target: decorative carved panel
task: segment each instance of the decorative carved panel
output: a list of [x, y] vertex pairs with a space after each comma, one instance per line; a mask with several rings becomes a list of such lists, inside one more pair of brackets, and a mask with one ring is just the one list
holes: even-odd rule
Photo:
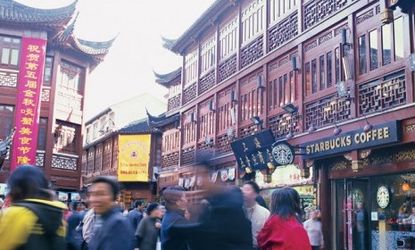
[[198, 92], [199, 90], [199, 94], [201, 94], [205, 92], [211, 88], [215, 85], [215, 70], [213, 70], [211, 71], [200, 78]]
[[236, 73], [237, 69], [237, 59], [236, 55], [234, 55], [232, 56], [226, 60], [220, 63], [218, 69], [218, 76], [219, 80], [217, 81], [221, 82], [226, 79], [230, 77], [232, 75]]
[[298, 35], [298, 20], [297, 11], [277, 24], [269, 30], [269, 51], [271, 51], [279, 47], [291, 39]]
[[291, 115], [287, 113], [283, 113], [269, 118], [268, 121], [268, 126], [272, 131], [276, 139], [284, 137], [290, 132], [290, 127], [292, 133], [296, 133], [299, 132], [300, 127], [299, 126], [298, 116], [295, 116], [291, 117]]
[[263, 38], [261, 35], [260, 37], [256, 39], [249, 44], [243, 48], [241, 50], [240, 60], [241, 68], [243, 68], [251, 64], [263, 56]]
[[77, 162], [78, 158], [76, 157], [72, 157], [57, 155], [54, 154], [52, 157], [52, 168], [68, 170], [73, 170], [73, 171], [77, 170]]
[[374, 16], [374, 9], [372, 8], [367, 11], [363, 13], [358, 16], [356, 16], [356, 24], [360, 24]]
[[0, 86], [5, 87], [16, 87], [17, 85], [17, 79], [18, 71], [2, 70], [0, 70]]
[[177, 166], [179, 162], [179, 152], [174, 152], [172, 153], [163, 155], [162, 158], [162, 167], [164, 167]]
[[44, 165], [45, 153], [41, 152], [37, 152], [36, 155], [36, 166], [39, 167], [44, 167]]
[[312, 0], [307, 3], [304, 7], [304, 28], [307, 29], [315, 25], [320, 22], [327, 17], [332, 15], [336, 12], [343, 8], [347, 4], [347, 0]]
[[42, 88], [41, 97], [41, 101], [44, 102], [49, 102], [50, 98], [50, 93], [51, 89], [49, 88], [44, 87]]
[[379, 80], [366, 83], [358, 86], [359, 100], [359, 113], [363, 115], [376, 112], [380, 112], [384, 110], [392, 108], [406, 103], [406, 91], [405, 76], [402, 72], [402, 74], [396, 74], [393, 76], [388, 76], [384, 78], [387, 80]]
[[369, 155], [369, 157], [363, 160], [363, 166], [366, 167], [368, 166], [373, 167], [377, 167], [395, 163], [413, 161], [415, 161], [415, 144], [407, 144], [403, 145], [381, 149], [376, 150]]
[[330, 97], [324, 98], [314, 102], [306, 104], [305, 113], [305, 124], [307, 129], [312, 125], [316, 128], [321, 127], [343, 121], [351, 118], [351, 111], [350, 107], [351, 101], [344, 99], [338, 99], [335, 95]]
[[193, 83], [193, 84], [186, 88], [183, 92], [183, 104], [185, 104], [196, 98], [197, 95], [196, 90], [196, 83]]
[[319, 44], [320, 45], [332, 39], [333, 35], [333, 32], [331, 31], [329, 32], [328, 32], [318, 38]]
[[240, 128], [239, 132], [240, 132], [239, 134], [240, 138], [244, 138], [251, 135], [257, 131], [257, 125], [253, 125], [255, 124], [248, 126], [241, 128]]
[[231, 146], [230, 145], [231, 141], [228, 136], [229, 135], [225, 134], [217, 137], [216, 148], [216, 154], [221, 154], [232, 151], [231, 150]]
[[304, 47], [304, 52], [307, 52], [314, 48], [318, 46], [317, 39], [316, 39], [312, 40], [312, 41], [305, 44]]
[[180, 107], [181, 98], [181, 94], [179, 94], [173, 97], [168, 99], [168, 111], [173, 110]]
[[182, 154], [181, 165], [189, 164], [194, 162], [195, 160], [195, 147], [190, 147], [182, 150]]

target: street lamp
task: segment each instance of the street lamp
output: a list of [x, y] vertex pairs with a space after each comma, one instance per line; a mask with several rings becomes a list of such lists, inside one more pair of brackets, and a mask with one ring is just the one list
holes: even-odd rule
[[263, 126], [263, 120], [261, 120], [259, 116], [255, 116], [251, 117], [251, 120], [254, 124], [255, 125], [259, 127], [261, 131], [263, 129], [262, 124]]

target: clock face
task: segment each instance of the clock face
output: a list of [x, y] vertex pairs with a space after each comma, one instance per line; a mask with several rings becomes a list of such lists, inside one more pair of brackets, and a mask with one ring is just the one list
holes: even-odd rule
[[284, 143], [280, 143], [276, 145], [275, 145], [272, 150], [272, 154], [274, 159], [278, 165], [285, 165], [292, 164], [294, 160], [294, 153], [292, 149], [288, 144]]
[[377, 191], [377, 202], [379, 207], [383, 209], [387, 207], [389, 205], [390, 199], [390, 194], [388, 188], [385, 186], [380, 186]]

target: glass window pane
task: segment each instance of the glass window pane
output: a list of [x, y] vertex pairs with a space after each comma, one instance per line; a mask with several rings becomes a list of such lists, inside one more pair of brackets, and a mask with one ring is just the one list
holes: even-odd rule
[[10, 53], [10, 49], [8, 48], [3, 48], [2, 50], [1, 63], [4, 64], [9, 64]]
[[11, 57], [10, 64], [13, 65], [18, 65], [19, 52], [20, 51], [16, 49], [12, 49], [11, 52]]
[[358, 42], [359, 64], [359, 74], [363, 74], [366, 73], [367, 69], [366, 60], [366, 38], [364, 34], [363, 36], [359, 37]]
[[320, 70], [320, 90], [323, 90], [325, 87], [325, 59], [325, 55], [321, 55], [319, 60], [320, 64], [319, 66]]
[[336, 84], [341, 81], [341, 63], [340, 54], [340, 50], [341, 49], [337, 48], [335, 50], [335, 78]]
[[399, 60], [404, 58], [404, 45], [403, 22], [403, 18], [401, 17], [394, 21], [394, 36], [395, 56], [395, 60]]
[[306, 63], [305, 66], [306, 85], [306, 94], [309, 95], [311, 94], [311, 78], [310, 71], [311, 73], [310, 68], [310, 63]]
[[318, 92], [317, 91], [317, 63], [315, 58], [314, 61], [313, 59], [311, 64], [312, 84], [312, 93]]
[[370, 45], [370, 70], [374, 70], [374, 69], [378, 68], [378, 35], [377, 30], [374, 30], [369, 33]]
[[386, 65], [391, 63], [391, 47], [392, 49], [391, 42], [392, 44], [391, 38], [392, 34], [391, 33], [391, 24], [387, 24], [383, 26], [382, 27], [382, 46], [383, 50], [382, 54], [383, 58], [383, 65]]
[[331, 87], [332, 85], [332, 52], [328, 52], [327, 55], [327, 87]]

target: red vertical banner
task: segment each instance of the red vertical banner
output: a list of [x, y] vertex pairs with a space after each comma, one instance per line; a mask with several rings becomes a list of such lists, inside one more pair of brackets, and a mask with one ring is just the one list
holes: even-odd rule
[[20, 54], [19, 69], [15, 115], [15, 122], [16, 132], [13, 141], [12, 148], [11, 171], [13, 171], [17, 166], [29, 164], [34, 165], [36, 160], [36, 156], [40, 106], [41, 86], [42, 86], [45, 60], [46, 50], [46, 40], [35, 38], [31, 38], [23, 37]]

